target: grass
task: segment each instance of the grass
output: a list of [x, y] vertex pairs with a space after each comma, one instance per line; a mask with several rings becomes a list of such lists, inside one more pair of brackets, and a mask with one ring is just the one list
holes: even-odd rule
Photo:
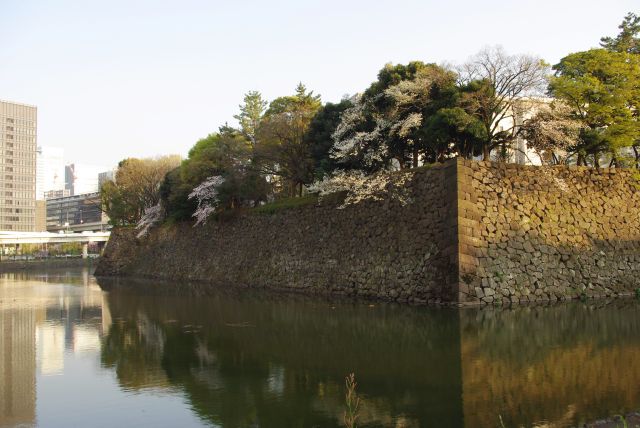
[[346, 405], [346, 409], [344, 415], [344, 422], [347, 428], [355, 428], [357, 427], [356, 423], [359, 416], [360, 399], [357, 394], [356, 389], [357, 384], [356, 382], [354, 373], [350, 373], [345, 379], [346, 393], [345, 397]]
[[291, 209], [317, 204], [318, 200], [317, 195], [305, 195], [307, 196], [299, 197], [284, 198], [261, 206], [253, 208], [250, 212], [258, 214], [265, 214], [269, 215]]

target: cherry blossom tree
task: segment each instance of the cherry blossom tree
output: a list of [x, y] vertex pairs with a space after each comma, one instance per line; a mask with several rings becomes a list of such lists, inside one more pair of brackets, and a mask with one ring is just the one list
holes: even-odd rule
[[221, 176], [211, 176], [204, 181], [199, 185], [189, 194], [188, 199], [197, 199], [197, 207], [193, 215], [196, 220], [195, 226], [206, 223], [207, 218], [216, 211], [219, 201], [219, 186], [225, 182], [225, 178]]
[[569, 157], [575, 153], [575, 149], [580, 140], [580, 132], [585, 126], [572, 115], [572, 109], [566, 104], [559, 100], [548, 104], [544, 103], [540, 105], [535, 115], [524, 122], [521, 128], [521, 135], [526, 139], [528, 147], [534, 150], [544, 162], [554, 164], [565, 164]]
[[340, 170], [329, 176], [325, 176], [322, 180], [317, 181], [308, 187], [309, 193], [317, 193], [321, 199], [331, 194], [345, 192], [346, 196], [342, 203], [338, 208], [339, 209], [365, 201], [383, 201], [389, 198], [397, 201], [403, 206], [411, 203], [411, 198], [408, 190], [406, 184], [410, 179], [412, 175], [406, 173], [394, 174], [383, 172], [368, 175], [361, 171], [355, 170], [346, 171]]
[[160, 202], [155, 205], [151, 207], [146, 208], [143, 215], [136, 225], [136, 229], [139, 230], [137, 237], [141, 238], [147, 235], [150, 229], [154, 227], [164, 219], [164, 211]]

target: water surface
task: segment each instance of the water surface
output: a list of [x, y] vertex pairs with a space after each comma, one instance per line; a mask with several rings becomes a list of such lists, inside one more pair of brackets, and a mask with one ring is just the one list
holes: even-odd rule
[[189, 297], [156, 291], [174, 287], [154, 282], [136, 283], [124, 281], [106, 293], [86, 270], [25, 274], [6, 274], [0, 277], [0, 426], [32, 426], [55, 427], [86, 426], [341, 427], [345, 406], [344, 377], [355, 372], [361, 401], [359, 427], [497, 427], [501, 417], [507, 428], [547, 423], [565, 427], [640, 408], [640, 304], [634, 300], [499, 309], [470, 309], [420, 308], [353, 302], [341, 302], [255, 292], [215, 292]]

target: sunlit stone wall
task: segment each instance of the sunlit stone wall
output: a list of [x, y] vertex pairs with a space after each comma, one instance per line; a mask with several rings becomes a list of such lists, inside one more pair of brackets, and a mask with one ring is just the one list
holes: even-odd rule
[[458, 230], [460, 261], [459, 299], [464, 302], [527, 302], [634, 293], [640, 285], [640, 182], [632, 170], [596, 169], [581, 167], [538, 167], [480, 162], [458, 161], [459, 226]]

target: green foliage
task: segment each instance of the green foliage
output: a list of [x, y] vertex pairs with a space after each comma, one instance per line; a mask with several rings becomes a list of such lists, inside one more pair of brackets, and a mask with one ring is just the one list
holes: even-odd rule
[[314, 163], [314, 175], [316, 179], [320, 179], [326, 175], [334, 171], [338, 166], [335, 160], [330, 156], [334, 143], [332, 136], [340, 122], [342, 113], [348, 108], [353, 107], [353, 103], [347, 99], [343, 99], [339, 104], [327, 103], [318, 110], [309, 125], [306, 137], [310, 145], [310, 153]]
[[291, 196], [302, 194], [302, 186], [311, 182], [313, 178], [314, 163], [311, 154], [311, 143], [306, 137], [309, 126], [312, 120], [321, 106], [320, 97], [307, 90], [304, 85], [298, 84], [295, 95], [276, 98], [271, 103], [263, 118], [257, 133], [258, 137], [254, 153], [254, 165], [264, 175], [278, 178], [280, 184], [284, 194]]
[[399, 64], [394, 65], [390, 63], [386, 64], [379, 72], [377, 76], [377, 80], [371, 84], [364, 94], [365, 98], [373, 98], [383, 93], [386, 89], [403, 81], [408, 80], [414, 80], [420, 71], [429, 66], [433, 66], [436, 64], [426, 64], [421, 61], [410, 61], [407, 65]]
[[615, 38], [609, 37], [605, 37], [601, 38], [601, 46], [608, 50], [616, 52], [623, 52], [635, 54], [640, 54], [640, 17], [632, 13], [628, 13], [625, 17], [622, 23], [618, 27], [621, 31]]
[[582, 160], [591, 154], [594, 158], [594, 164], [598, 167], [598, 159], [602, 153], [609, 153], [615, 157], [622, 148], [632, 147], [640, 137], [640, 123], [637, 118], [640, 107], [640, 56], [626, 53], [609, 51], [604, 49], [592, 49], [568, 55], [553, 67], [555, 74], [550, 83], [549, 89], [553, 95], [565, 101], [571, 108], [575, 117], [583, 122], [585, 127], [580, 136], [580, 142], [577, 148]]
[[424, 134], [426, 140], [430, 146], [434, 147], [437, 152], [450, 154], [450, 146], [453, 145], [453, 149], [464, 157], [468, 158], [472, 156], [480, 155], [482, 142], [486, 141], [487, 137], [486, 129], [477, 118], [469, 114], [462, 107], [453, 107], [449, 108], [442, 108], [429, 117], [425, 122]]
[[189, 198], [190, 192], [208, 178], [214, 176], [221, 176], [225, 179], [218, 189], [219, 210], [234, 208], [244, 205], [252, 205], [264, 200], [268, 191], [268, 187], [265, 179], [251, 168], [252, 149], [249, 141], [238, 131], [225, 125], [218, 132], [198, 141], [189, 152], [189, 157], [176, 169], [168, 173], [160, 189], [160, 193], [167, 216], [177, 220], [185, 220], [190, 218], [196, 209], [197, 204], [195, 200]]
[[253, 146], [256, 142], [256, 133], [259, 126], [268, 103], [262, 99], [260, 92], [256, 91], [251, 91], [244, 95], [244, 103], [239, 106], [241, 112], [233, 117], [238, 120], [240, 126], [240, 130], [246, 139], [250, 141]]
[[196, 209], [197, 205], [196, 201], [187, 199], [193, 188], [189, 184], [184, 182], [181, 177], [181, 167], [178, 167], [168, 173], [167, 174], [160, 188], [161, 199], [168, 219], [171, 220], [181, 221], [190, 219]]
[[[334, 136], [336, 143], [333, 156], [338, 159], [341, 167], [348, 169], [354, 168], [369, 172], [388, 168], [394, 163], [402, 168], [417, 167], [420, 160], [424, 162], [434, 162], [452, 155], [456, 150], [447, 139], [451, 131], [445, 136], [442, 121], [429, 120], [441, 110], [460, 107], [460, 91], [456, 84], [456, 74], [435, 64], [428, 64], [421, 62], [412, 62], [407, 65], [387, 65], [379, 72], [377, 80], [356, 100], [356, 105], [345, 112]], [[441, 131], [438, 137], [434, 137], [434, 130]]]
[[127, 202], [122, 190], [112, 181], [107, 181], [102, 186], [100, 190], [101, 196], [101, 203], [103, 208], [109, 217], [111, 224], [120, 226], [134, 224], [139, 218], [140, 213], [138, 209], [135, 205]]
[[115, 181], [108, 181], [101, 186], [101, 201], [103, 209], [109, 217], [112, 224], [124, 226], [137, 223], [143, 215], [146, 209], [158, 204], [160, 200], [160, 188], [166, 174], [180, 163], [180, 157], [176, 155], [153, 158], [140, 159], [136, 158], [129, 158], [120, 162], [115, 177]]

